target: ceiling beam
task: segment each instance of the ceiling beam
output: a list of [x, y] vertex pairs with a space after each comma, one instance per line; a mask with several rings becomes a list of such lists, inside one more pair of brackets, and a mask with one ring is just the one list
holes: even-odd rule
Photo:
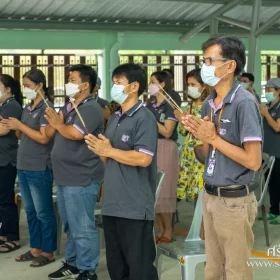
[[[227, 4], [231, 2], [231, 0], [161, 0], [161, 2], [187, 2], [200, 3], [217, 4]], [[279, 7], [279, 0], [265, 0], [261, 1], [263, 2], [262, 6], [265, 7]], [[247, 5], [252, 6], [254, 0], [245, 0], [241, 5]]]
[[[130, 32], [160, 32], [164, 33], [168, 32], [177, 33], [190, 32], [195, 26], [193, 22], [189, 22], [188, 25], [164, 24], [135, 24], [113, 23], [105, 23], [83, 22], [57, 21], [22, 20], [6, 20], [0, 19], [0, 29], [19, 30], [40, 30], [63, 31], [101, 31]], [[242, 37], [248, 37], [249, 35], [247, 30], [235, 27], [221, 26], [219, 29], [219, 33], [235, 34]], [[279, 28], [272, 28], [267, 31], [266, 34], [279, 35]], [[209, 27], [206, 27], [204, 31], [207, 33], [209, 32]]]
[[245, 1], [246, 0], [234, 0], [224, 5], [214, 12], [212, 15], [208, 16], [208, 18], [198, 24], [194, 29], [189, 32], [184, 33], [180, 38], [180, 41], [184, 43], [193, 36], [204, 29], [205, 27], [209, 25], [210, 21], [210, 19], [214, 17], [215, 18], [221, 16], [226, 12], [230, 10], [241, 3]]
[[256, 30], [255, 36], [258, 37], [258, 36], [263, 34], [265, 32], [271, 27], [278, 21], [279, 21], [280, 16], [280, 12], [277, 13], [264, 24]]
[[237, 26], [241, 28], [243, 28], [247, 30], [250, 30], [251, 28], [250, 24], [239, 21], [228, 17], [222, 16], [216, 18], [219, 20], [225, 22], [232, 25]]

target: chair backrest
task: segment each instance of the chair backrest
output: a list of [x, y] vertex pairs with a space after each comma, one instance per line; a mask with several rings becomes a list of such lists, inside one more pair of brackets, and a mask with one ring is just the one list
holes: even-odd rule
[[165, 174], [165, 172], [159, 169], [158, 168], [157, 175], [157, 183], [156, 187], [155, 200], [155, 206], [156, 206], [158, 198], [160, 193], [161, 187]]
[[263, 160], [261, 168], [256, 172], [255, 177], [255, 183], [258, 184], [259, 188], [255, 191], [255, 194], [257, 198], [258, 203], [258, 207], [264, 204], [264, 202], [265, 196], [267, 192], [270, 179], [275, 160], [275, 156], [269, 156], [268, 154], [264, 153], [262, 155], [262, 160]]
[[194, 241], [201, 240], [200, 235], [202, 219], [202, 199], [204, 190], [201, 190], [198, 196], [198, 197], [197, 201], [193, 218], [190, 230], [185, 240], [186, 241]]

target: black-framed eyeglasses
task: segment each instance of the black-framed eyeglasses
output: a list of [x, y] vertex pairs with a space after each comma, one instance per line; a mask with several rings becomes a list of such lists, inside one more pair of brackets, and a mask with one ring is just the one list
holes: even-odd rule
[[200, 67], [201, 66], [204, 64], [206, 64], [206, 66], [208, 66], [212, 65], [212, 62], [215, 61], [228, 61], [231, 59], [223, 58], [214, 58], [208, 57], [204, 59], [201, 59], [199, 63], [200, 63]]

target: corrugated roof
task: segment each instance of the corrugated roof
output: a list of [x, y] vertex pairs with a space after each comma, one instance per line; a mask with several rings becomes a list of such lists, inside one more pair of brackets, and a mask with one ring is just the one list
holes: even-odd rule
[[[190, 29], [201, 21], [208, 18], [225, 3], [231, 0], [192, 0], [191, 2], [186, 0], [66, 0], [0, 0], [0, 28], [47, 29], [70, 29], [91, 30], [98, 29], [117, 30], [172, 31], [176, 31], [181, 32]], [[241, 5], [237, 6], [223, 15], [239, 21], [250, 23], [252, 16], [252, 1], [247, 0]], [[265, 23], [275, 14], [280, 12], [280, 0], [263, 0], [263, 5], [261, 9], [260, 24]], [[267, 33], [272, 33], [279, 32], [275, 30], [280, 28], [280, 17], [279, 20]], [[228, 28], [231, 24], [220, 22], [219, 26], [223, 28]], [[239, 31], [243, 32], [245, 31], [236, 27], [231, 30], [235, 33]]]

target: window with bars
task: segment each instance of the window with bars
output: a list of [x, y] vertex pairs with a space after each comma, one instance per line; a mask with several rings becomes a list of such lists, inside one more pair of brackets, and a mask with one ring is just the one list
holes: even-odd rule
[[[97, 57], [95, 54], [91, 55], [68, 55], [58, 54], [54, 55], [50, 54], [46, 55], [23, 54], [19, 55], [0, 55], [0, 74], [6, 74], [10, 75], [22, 83], [22, 76], [29, 70], [33, 67], [41, 70], [45, 74], [47, 83], [48, 91], [53, 100], [55, 108], [59, 108], [63, 106], [66, 100], [65, 93], [65, 85], [68, 81], [69, 67], [75, 64], [84, 63], [91, 66], [97, 71]], [[24, 99], [24, 105], [29, 101]]]
[[141, 64], [146, 71], [147, 75], [147, 80], [149, 84], [150, 75], [154, 72], [169, 68], [174, 72], [174, 88], [180, 95], [183, 101], [186, 101], [186, 94], [185, 96], [186, 88], [185, 77], [188, 72], [196, 68], [199, 68], [199, 62], [203, 55], [198, 52], [193, 51], [193, 53], [183, 54], [141, 54], [143, 55], [135, 54], [123, 54], [120, 50], [119, 59], [119, 64], [130, 63], [136, 63]]

